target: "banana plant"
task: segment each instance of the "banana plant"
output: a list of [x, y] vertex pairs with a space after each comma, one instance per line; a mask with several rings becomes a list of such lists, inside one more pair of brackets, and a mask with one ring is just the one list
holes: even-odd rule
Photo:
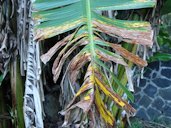
[[[78, 127], [86, 125], [90, 127], [110, 127], [116, 125], [116, 119], [112, 114], [105, 100], [107, 96], [110, 100], [120, 108], [124, 109], [129, 116], [133, 116], [136, 111], [132, 106], [117, 93], [117, 89], [110, 80], [108, 76], [113, 79], [118, 88], [123, 90], [129, 100], [133, 101], [134, 99], [131, 91], [134, 91], [130, 73], [130, 68], [127, 61], [129, 61], [141, 67], [147, 66], [147, 62], [136, 55], [123, 48], [122, 45], [114, 42], [110, 42], [103, 38], [102, 33], [115, 38], [120, 38], [124, 42], [152, 47], [153, 31], [150, 24], [151, 23], [139, 21], [128, 21], [109, 18], [100, 14], [99, 11], [114, 10], [121, 10], [136, 9], [154, 7], [156, 4], [156, 0], [71, 0], [36, 0], [33, 6], [34, 10], [33, 16], [36, 24], [35, 31], [35, 40], [41, 41], [66, 32], [71, 32], [66, 37], [59, 41], [46, 53], [41, 56], [41, 60], [45, 65], [58, 51], [58, 54], [53, 64], [52, 70], [54, 83], [55, 81], [56, 83], [68, 57], [71, 57], [76, 49], [80, 49], [78, 53], [71, 59], [65, 71], [61, 84], [62, 94], [67, 96], [65, 88], [64, 79], [68, 79], [69, 89], [73, 92], [73, 97], [61, 113], [65, 116], [65, 120], [63, 126], [75, 125], [75, 127]], [[125, 68], [128, 80], [128, 88], [122, 85], [115, 75], [114, 71], [109, 68], [110, 63], [122, 65]], [[79, 83], [79, 90], [75, 91], [79, 73], [85, 74], [83, 81]], [[81, 70], [84, 69], [84, 73]]]

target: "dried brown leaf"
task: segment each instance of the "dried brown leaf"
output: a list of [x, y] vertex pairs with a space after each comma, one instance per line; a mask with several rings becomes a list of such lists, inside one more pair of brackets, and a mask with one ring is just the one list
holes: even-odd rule
[[146, 27], [148, 31], [144, 31], [132, 30], [125, 29], [110, 25], [108, 25], [104, 23], [97, 20], [94, 20], [93, 23], [99, 30], [103, 32], [112, 36], [119, 36], [123, 38], [123, 40], [127, 41], [129, 43], [139, 44], [146, 45], [150, 47], [152, 47], [153, 43], [153, 32], [150, 26]]
[[100, 59], [106, 62], [110, 61], [114, 61], [112, 62], [120, 64], [124, 66], [128, 66], [126, 62], [121, 58], [119, 58], [106, 54], [105, 53], [100, 51], [96, 51], [97, 54], [99, 58]]
[[80, 46], [85, 45], [88, 43], [88, 42], [83, 39], [82, 39], [69, 49], [66, 53], [58, 55], [58, 56], [55, 60], [53, 65], [52, 70], [54, 77], [54, 82], [56, 82], [59, 76], [63, 65], [65, 61], [72, 52]]
[[110, 46], [122, 56], [126, 59], [142, 67], [148, 66], [147, 65], [147, 61], [146, 61], [142, 59], [136, 55], [135, 55], [124, 48], [123, 49], [120, 45], [109, 43], [108, 43]]
[[74, 34], [71, 34], [69, 35], [62, 40], [56, 43], [53, 47], [49, 49], [47, 53], [43, 54], [41, 57], [42, 62], [45, 64], [49, 61], [52, 57], [62, 46], [66, 45], [69, 40], [70, 40], [73, 35]]
[[70, 81], [71, 79], [71, 84], [74, 84], [75, 82], [80, 69], [87, 63], [91, 60], [91, 56], [90, 53], [87, 53], [86, 52], [78, 54], [71, 60], [69, 68], [69, 74], [68, 72], [69, 76]]

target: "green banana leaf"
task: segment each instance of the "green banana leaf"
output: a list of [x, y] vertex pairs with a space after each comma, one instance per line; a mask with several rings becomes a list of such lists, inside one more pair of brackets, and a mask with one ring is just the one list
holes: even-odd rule
[[[105, 68], [108, 73], [113, 77], [114, 71], [109, 68], [105, 63], [113, 63], [123, 65], [128, 72], [130, 68], [125, 60], [128, 60], [141, 67], [147, 66], [147, 62], [122, 47], [114, 42], [108, 42], [99, 35], [102, 33], [115, 37], [121, 37], [123, 41], [133, 44], [143, 45], [151, 47], [153, 43], [153, 32], [150, 23], [141, 21], [128, 21], [108, 18], [100, 14], [99, 11], [114, 10], [121, 10], [147, 8], [154, 7], [156, 4], [156, 0], [71, 0], [38, 0], [33, 4], [34, 11], [33, 15], [36, 24], [35, 31], [35, 40], [44, 40], [69, 31], [72, 30], [76, 30], [55, 44], [48, 52], [41, 56], [42, 62], [47, 63], [58, 50], [59, 52], [53, 64], [52, 70], [54, 83], [58, 80], [59, 76], [67, 58], [77, 49], [82, 48], [77, 55], [75, 55], [69, 63], [63, 79], [67, 78], [70, 84], [71, 90], [74, 89], [77, 79], [79, 73], [82, 68], [86, 68], [84, 79], [83, 83], [80, 84], [80, 88], [71, 101], [60, 114], [65, 115], [65, 120], [63, 126], [67, 126], [71, 124], [75, 124], [75, 126], [82, 126], [84, 121], [87, 119], [92, 123], [88, 124], [93, 127], [97, 127], [96, 120], [98, 120], [106, 126], [115, 126], [115, 120], [104, 101], [104, 95], [111, 99], [118, 107], [125, 109], [129, 116], [134, 115], [135, 111], [127, 101], [123, 100], [121, 96], [110, 87], [111, 86], [102, 68]], [[133, 95], [126, 88], [122, 86], [115, 76], [114, 79], [118, 85], [128, 96], [132, 100]], [[72, 118], [74, 114], [78, 114], [77, 110], [82, 110], [84, 114], [80, 119], [76, 119]], [[64, 95], [65, 91], [63, 85], [62, 83], [61, 86]], [[127, 79], [131, 79], [129, 75]], [[114, 52], [110, 51], [111, 48]]]

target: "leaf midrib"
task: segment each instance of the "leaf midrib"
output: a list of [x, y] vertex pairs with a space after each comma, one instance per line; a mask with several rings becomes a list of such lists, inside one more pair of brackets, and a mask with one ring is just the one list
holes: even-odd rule
[[91, 62], [94, 66], [93, 62], [94, 64], [93, 60], [95, 59], [92, 59], [96, 57], [95, 49], [95, 47], [94, 44], [95, 46], [93, 39], [93, 27], [92, 20], [92, 16], [91, 12], [92, 14], [91, 8], [91, 4], [90, 0], [86, 0], [86, 12], [87, 20], [88, 34], [90, 45], [90, 49], [92, 61]]

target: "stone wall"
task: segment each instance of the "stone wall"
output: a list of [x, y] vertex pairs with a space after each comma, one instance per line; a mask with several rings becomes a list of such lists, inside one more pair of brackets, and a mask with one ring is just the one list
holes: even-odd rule
[[167, 124], [171, 124], [171, 61], [167, 62], [156, 62], [150, 63], [148, 67], [145, 70], [144, 75], [144, 79], [141, 79], [139, 87], [135, 87], [135, 103], [133, 106], [137, 109], [137, 113], [136, 116], [142, 119], [146, 120], [163, 122]]

